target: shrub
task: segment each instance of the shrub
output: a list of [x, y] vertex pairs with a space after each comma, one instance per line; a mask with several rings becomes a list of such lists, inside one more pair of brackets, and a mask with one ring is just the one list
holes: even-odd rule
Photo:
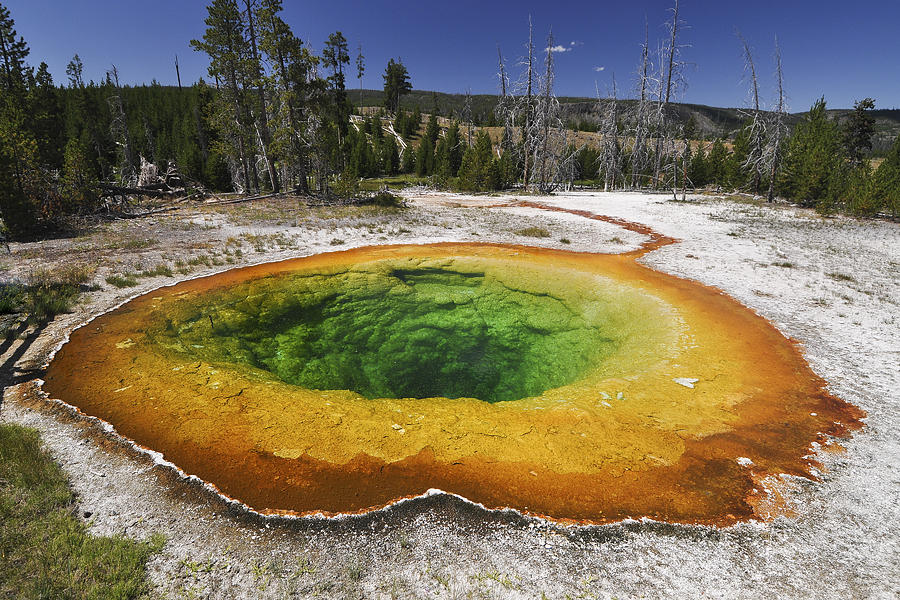
[[405, 202], [403, 198], [386, 190], [381, 190], [371, 198], [372, 203], [377, 206], [386, 207], [405, 207]]
[[540, 227], [533, 226], [517, 230], [513, 233], [522, 236], [540, 238], [545, 238], [550, 237], [550, 233], [547, 229]]
[[106, 282], [111, 285], [118, 288], [134, 287], [139, 283], [131, 274], [121, 275], [116, 274], [106, 277]]

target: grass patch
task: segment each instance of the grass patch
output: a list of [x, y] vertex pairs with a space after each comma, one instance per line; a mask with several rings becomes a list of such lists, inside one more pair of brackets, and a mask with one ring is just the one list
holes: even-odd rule
[[570, 240], [567, 238], [562, 238], [558, 241], [561, 243], [567, 245], [571, 244], [571, 240]]
[[0, 284], [0, 314], [11, 314], [19, 312], [24, 304], [25, 296], [27, 292], [27, 288], [20, 284], [13, 283], [9, 284]]
[[74, 496], [61, 469], [41, 447], [39, 436], [35, 430], [14, 425], [0, 425], [0, 597], [23, 599], [54, 598], [81, 599], [107, 598], [122, 599], [135, 598], [149, 591], [146, 573], [146, 563], [151, 554], [160, 550], [165, 542], [163, 536], [154, 536], [150, 542], [137, 542], [121, 537], [95, 537], [88, 534], [85, 524], [74, 516]]
[[403, 198], [386, 190], [382, 190], [375, 194], [371, 199], [372, 204], [382, 207], [406, 207]]
[[550, 233], [547, 229], [540, 227], [533, 226], [513, 231], [515, 234], [520, 236], [540, 238], [545, 238], [550, 237]]
[[151, 238], [139, 239], [141, 238], [131, 238], [127, 239], [116, 239], [106, 244], [105, 248], [109, 250], [125, 249], [126, 250], [136, 250], [149, 248], [158, 245], [158, 240]]
[[850, 275], [838, 272], [830, 272], [825, 274], [830, 278], [836, 281], [851, 282], [856, 282], [855, 278]]
[[161, 276], [170, 277], [174, 274], [172, 270], [167, 264], [161, 263], [154, 268], [149, 270], [145, 270], [140, 273], [140, 277], [157, 277]]
[[776, 262], [772, 263], [772, 266], [780, 267], [785, 268], [793, 268], [796, 266], [792, 263], [787, 261], [779, 261], [781, 262]]
[[345, 244], [345, 240], [338, 238], [334, 238], [328, 243], [333, 246], [341, 245]]
[[74, 263], [52, 268], [40, 268], [33, 271], [28, 277], [25, 284], [12, 284], [4, 286], [0, 292], [0, 312], [10, 313], [27, 312], [29, 322], [35, 323], [49, 320], [58, 314], [70, 312], [86, 284], [92, 279], [96, 271], [96, 265]]
[[110, 276], [106, 277], [105, 281], [109, 284], [115, 286], [113, 287], [122, 288], [133, 287], [138, 285], [137, 279], [131, 274], [119, 275], [118, 273]]

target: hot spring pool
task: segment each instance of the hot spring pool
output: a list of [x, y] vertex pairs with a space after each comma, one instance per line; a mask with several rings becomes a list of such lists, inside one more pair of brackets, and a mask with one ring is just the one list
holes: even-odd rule
[[215, 486], [222, 493], [264, 513], [329, 514], [367, 511], [437, 487], [492, 508], [509, 507], [532, 514], [596, 524], [635, 516], [682, 522], [725, 523], [758, 515], [759, 480], [770, 474], [809, 474], [808, 446], [825, 434], [841, 434], [858, 422], [859, 412], [828, 394], [792, 344], [761, 318], [718, 291], [645, 268], [632, 258], [498, 245], [444, 244], [363, 248], [241, 269], [156, 290], [78, 328], [50, 365], [44, 388], [50, 395], [112, 424], [118, 433]]

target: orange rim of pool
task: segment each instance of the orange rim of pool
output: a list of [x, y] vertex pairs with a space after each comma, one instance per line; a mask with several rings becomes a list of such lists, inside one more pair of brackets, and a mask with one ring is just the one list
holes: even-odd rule
[[863, 412], [828, 393], [794, 344], [763, 318], [716, 289], [653, 270], [636, 261], [643, 251], [611, 255], [493, 244], [449, 243], [367, 247], [242, 268], [161, 288], [134, 299], [75, 330], [50, 363], [43, 388], [51, 396], [113, 425], [117, 433], [215, 487], [218, 492], [266, 515], [334, 515], [368, 512], [437, 488], [492, 509], [506, 508], [563, 522], [602, 524], [630, 518], [721, 525], [764, 516], [766, 478], [783, 475], [813, 477], [812, 445], [860, 427]]

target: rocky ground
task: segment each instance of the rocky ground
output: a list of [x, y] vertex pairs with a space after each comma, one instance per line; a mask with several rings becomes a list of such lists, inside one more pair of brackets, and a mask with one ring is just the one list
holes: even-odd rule
[[[141, 539], [161, 531], [169, 541], [150, 566], [156, 596], [172, 598], [396, 598], [649, 598], [692, 597], [893, 598], [900, 594], [900, 538], [894, 525], [900, 513], [900, 231], [897, 223], [822, 218], [805, 210], [702, 196], [683, 204], [663, 196], [577, 192], [530, 200], [634, 220], [680, 240], [643, 258], [652, 267], [718, 287], [774, 323], [786, 336], [799, 340], [813, 369], [828, 381], [833, 393], [867, 410], [866, 428], [842, 443], [845, 450], [818, 453], [825, 466], [819, 482], [786, 478], [781, 487], [796, 516], [720, 529], [636, 521], [601, 527], [561, 526], [507, 512], [489, 512], [443, 493], [410, 501], [370, 515], [340, 519], [263, 519], [229, 504], [134, 449], [99, 424], [41, 398], [36, 390], [41, 367], [74, 327], [136, 295], [179, 280], [237, 266], [370, 244], [448, 241], [491, 241], [615, 253], [636, 248], [645, 238], [610, 224], [531, 208], [502, 207], [511, 197], [465, 197], [419, 190], [408, 193], [410, 208], [308, 208], [286, 199], [221, 206], [194, 206], [150, 217], [88, 226], [80, 236], [12, 246], [10, 256], [0, 259], [1, 279], [23, 278], [38, 268], [77, 262], [95, 265], [97, 290], [87, 293], [72, 314], [61, 315], [39, 332], [26, 333], [2, 344], [6, 390], [0, 420], [35, 426], [72, 480], [81, 512], [97, 534], [119, 533]], [[106, 281], [118, 277], [136, 284], [120, 288]]]

